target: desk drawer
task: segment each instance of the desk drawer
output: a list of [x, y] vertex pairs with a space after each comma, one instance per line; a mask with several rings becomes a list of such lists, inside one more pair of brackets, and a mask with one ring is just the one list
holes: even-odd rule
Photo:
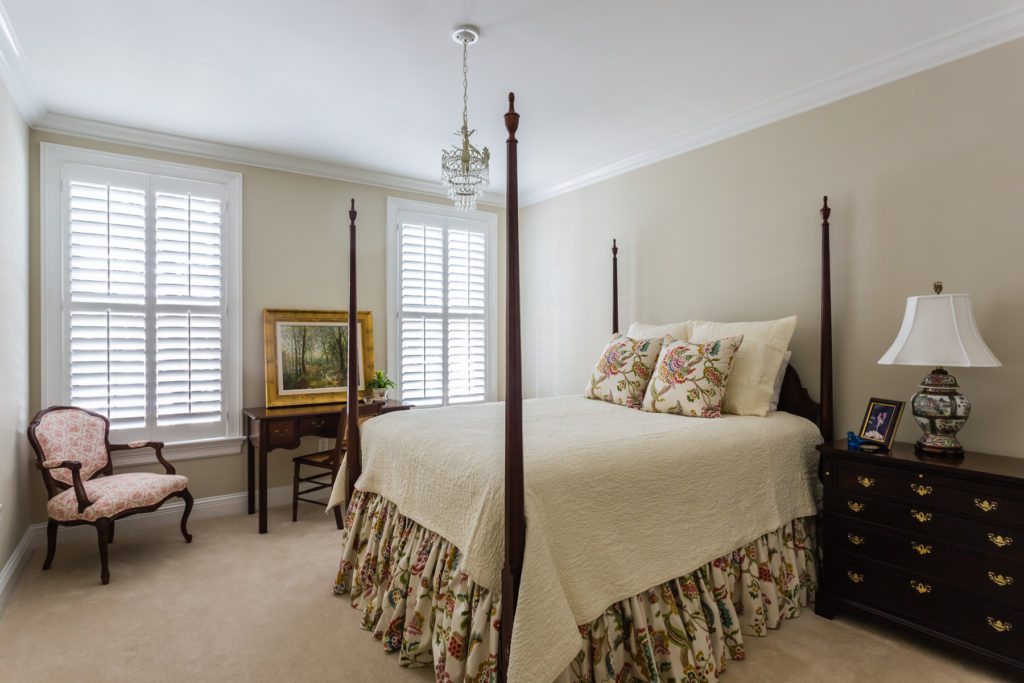
[[316, 436], [332, 438], [337, 437], [339, 417], [338, 414], [301, 418], [299, 421], [299, 433], [303, 436]]
[[930, 579], [942, 580], [963, 591], [979, 595], [1003, 604], [1024, 605], [1024, 567], [978, 554], [966, 552], [936, 542], [930, 538], [880, 529], [867, 525], [859, 525], [846, 519], [829, 516], [824, 523], [826, 548], [889, 564]]
[[1024, 519], [1024, 502], [1019, 491], [997, 485], [963, 481], [920, 471], [854, 462], [835, 463], [835, 484], [848, 492], [869, 493], [896, 498], [909, 503], [921, 504], [978, 517], [990, 521], [1012, 524], [1021, 524]]
[[863, 559], [836, 552], [832, 557], [831, 567], [826, 568], [831, 588], [836, 594], [856, 601], [874, 605], [887, 612], [899, 614], [910, 620], [950, 634], [957, 638], [973, 642], [986, 649], [1017, 658], [1024, 645], [1024, 613], [1003, 604], [981, 599], [938, 584], [916, 574], [885, 569]]
[[269, 422], [267, 426], [268, 440], [268, 449], [278, 447], [287, 446], [295, 443], [298, 439], [295, 420], [286, 420], [276, 419]]
[[825, 511], [848, 519], [869, 522], [904, 531], [912, 535], [962, 545], [1017, 564], [1024, 564], [1024, 538], [1019, 531], [997, 524], [988, 524], [982, 521], [967, 519], [918, 504], [901, 504], [870, 497], [835, 491], [826, 495]]

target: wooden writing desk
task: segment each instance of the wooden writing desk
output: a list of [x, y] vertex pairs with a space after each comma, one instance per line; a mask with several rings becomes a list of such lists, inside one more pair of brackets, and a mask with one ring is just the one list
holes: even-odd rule
[[[345, 404], [329, 404], [267, 409], [263, 407], [243, 408], [247, 449], [248, 514], [256, 513], [257, 473], [258, 468], [258, 487], [259, 533], [267, 533], [267, 452], [277, 449], [298, 449], [302, 436], [313, 436], [335, 438], [338, 432], [340, 414]], [[383, 408], [384, 413], [410, 409], [411, 405], [390, 399]]]

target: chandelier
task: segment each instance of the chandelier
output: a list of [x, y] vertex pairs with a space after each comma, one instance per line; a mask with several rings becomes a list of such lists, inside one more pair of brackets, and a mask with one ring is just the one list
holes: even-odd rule
[[470, 136], [477, 132], [468, 128], [467, 106], [468, 78], [468, 68], [467, 63], [468, 45], [476, 42], [479, 38], [479, 29], [473, 26], [465, 25], [457, 28], [452, 37], [463, 46], [463, 113], [461, 129], [454, 134], [461, 137], [461, 142], [442, 152], [442, 171], [443, 179], [448, 188], [448, 195], [453, 201], [456, 208], [462, 210], [471, 210], [475, 209], [477, 199], [483, 196], [484, 189], [489, 183], [489, 152], [486, 146], [480, 151], [470, 141]]

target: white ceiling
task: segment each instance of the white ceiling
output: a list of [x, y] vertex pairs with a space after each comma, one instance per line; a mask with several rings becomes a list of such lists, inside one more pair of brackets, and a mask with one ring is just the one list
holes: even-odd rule
[[520, 186], [523, 197], [540, 197], [664, 157], [1024, 33], [1024, 3], [1020, 0], [731, 0], [666, 0], [643, 2], [616, 0], [398, 0], [178, 0], [166, 2], [132, 0], [1, 0], [41, 104], [49, 112], [431, 181], [438, 179], [440, 150], [452, 142], [461, 117], [461, 48], [449, 38], [454, 26], [471, 22], [481, 27], [482, 40], [470, 48], [470, 126], [478, 128], [477, 142], [492, 149], [492, 190], [503, 192], [506, 92], [515, 89], [520, 113]]

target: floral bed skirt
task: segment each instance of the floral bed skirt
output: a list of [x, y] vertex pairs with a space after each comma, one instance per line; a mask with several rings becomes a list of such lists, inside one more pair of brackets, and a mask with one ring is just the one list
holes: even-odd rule
[[[690, 573], [612, 605], [595, 621], [580, 626], [581, 650], [560, 676], [558, 681], [714, 681], [725, 668], [726, 659], [744, 659], [743, 635], [763, 636], [786, 618], [794, 618], [812, 600], [816, 587], [813, 517], [795, 520]], [[363, 612], [363, 628], [383, 643], [388, 652], [400, 652], [400, 664], [407, 667], [434, 666], [436, 681], [496, 681], [496, 661], [500, 646], [500, 598], [459, 571], [461, 552], [450, 542], [398, 513], [396, 505], [376, 494], [356, 491], [347, 514], [345, 546], [334, 590], [338, 594], [350, 593], [352, 605]]]

